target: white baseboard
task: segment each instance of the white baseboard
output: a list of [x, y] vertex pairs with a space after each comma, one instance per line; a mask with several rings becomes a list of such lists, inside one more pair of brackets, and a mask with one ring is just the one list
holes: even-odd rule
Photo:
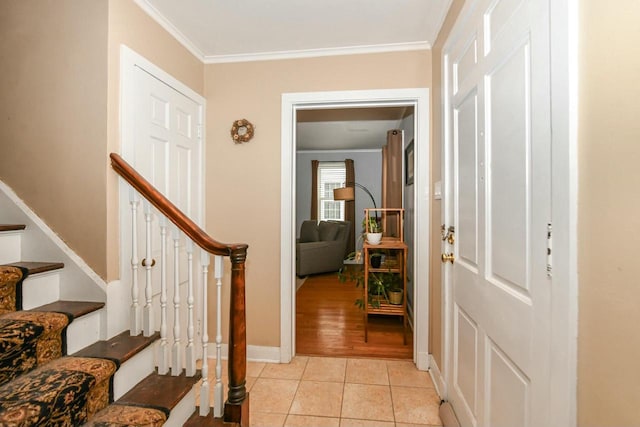
[[422, 371], [426, 371], [429, 369], [430, 365], [430, 357], [429, 353], [417, 352], [415, 361], [417, 369]]
[[280, 347], [257, 346], [251, 345], [247, 345], [247, 359], [250, 361], [259, 362], [276, 363], [280, 363]]
[[[280, 347], [275, 347], [263, 346], [247, 345], [247, 361], [273, 363], [280, 363]], [[215, 343], [209, 343], [208, 348], [208, 359], [215, 359], [216, 355], [215, 352]], [[228, 359], [228, 344], [223, 343], [221, 348], [222, 358], [224, 360]]]
[[443, 377], [439, 368], [435, 360], [432, 355], [429, 355], [430, 361], [430, 367], [429, 372], [437, 392], [441, 399], [446, 399], [446, 388]]

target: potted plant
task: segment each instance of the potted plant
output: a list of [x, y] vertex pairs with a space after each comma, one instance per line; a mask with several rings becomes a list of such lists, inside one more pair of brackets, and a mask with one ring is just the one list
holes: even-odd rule
[[365, 217], [363, 221], [363, 227], [365, 231], [366, 237], [367, 242], [372, 245], [376, 245], [379, 244], [382, 238], [382, 228], [378, 221], [378, 219], [370, 217], [369, 218]]
[[[391, 304], [402, 304], [402, 294], [403, 290], [401, 277], [399, 274], [390, 272], [369, 272], [368, 293], [367, 300], [370, 305], [375, 308], [379, 308], [381, 303], [384, 302]], [[350, 270], [346, 271], [341, 269], [338, 273], [340, 282], [353, 281], [357, 287], [364, 286], [364, 271], [361, 269], [356, 271]], [[365, 306], [364, 298], [359, 298], [355, 300], [355, 304], [363, 310]]]

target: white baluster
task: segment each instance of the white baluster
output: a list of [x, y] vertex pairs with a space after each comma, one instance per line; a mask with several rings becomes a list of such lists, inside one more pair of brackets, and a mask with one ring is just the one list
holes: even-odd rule
[[146, 337], [151, 336], [154, 332], [152, 298], [152, 268], [156, 262], [152, 258], [152, 218], [153, 220], [151, 205], [148, 201], [144, 200], [144, 210], [146, 230], [146, 241], [145, 258], [143, 264], [145, 268], [146, 277], [145, 290], [145, 302], [143, 320], [143, 332]]
[[210, 260], [210, 255], [202, 249], [201, 254], [202, 276], [202, 362], [202, 370], [201, 368], [202, 382], [200, 392], [200, 416], [205, 416], [209, 414], [210, 408], [209, 396], [210, 390], [210, 385], [208, 379], [208, 327], [207, 323], [208, 315], [208, 306], [207, 302], [208, 296], [207, 294], [208, 290], [207, 286], [208, 276], [208, 267]]
[[138, 265], [139, 261], [137, 251], [138, 251], [137, 242], [137, 210], [139, 202], [139, 198], [135, 190], [130, 189], [131, 223], [131, 237], [132, 249], [131, 260], [132, 274], [131, 299], [132, 299], [130, 311], [130, 331], [131, 335], [136, 336], [140, 334], [141, 330], [140, 325], [141, 325], [140, 318], [138, 300], [139, 291], [138, 284]]
[[216, 375], [214, 391], [214, 417], [222, 417], [223, 411], [223, 396], [222, 373], [222, 302], [222, 293], [223, 261], [223, 256], [214, 256], [214, 275], [216, 282]]
[[167, 276], [167, 218], [162, 215], [160, 222], [161, 248], [161, 270], [160, 272], [161, 276], [160, 280], [161, 288], [160, 305], [161, 307], [160, 346], [158, 366], [158, 370], [159, 374], [164, 375], [169, 371], [170, 359], [170, 351], [167, 338]]
[[194, 376], [196, 372], [195, 350], [194, 341], [194, 312], [193, 271], [193, 249], [194, 245], [191, 239], [187, 239], [186, 252], [187, 250], [187, 267], [188, 271], [187, 296], [187, 343], [185, 352], [186, 376]]
[[173, 376], [177, 376], [181, 374], [182, 368], [180, 341], [181, 330], [180, 329], [180, 305], [179, 260], [179, 243], [180, 233], [178, 229], [174, 227], [173, 232], [174, 262], [174, 295], [173, 299], [174, 307], [174, 323], [173, 332], [174, 340], [172, 350], [172, 364], [171, 373]]

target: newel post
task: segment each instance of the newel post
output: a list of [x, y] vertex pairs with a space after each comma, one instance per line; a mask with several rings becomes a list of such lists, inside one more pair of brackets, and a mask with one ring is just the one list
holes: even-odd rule
[[245, 282], [245, 265], [247, 245], [234, 247], [231, 254], [231, 283], [230, 310], [228, 367], [229, 373], [229, 385], [228, 396], [224, 410], [224, 422], [238, 422], [241, 427], [249, 426], [249, 396], [246, 390], [246, 327]]

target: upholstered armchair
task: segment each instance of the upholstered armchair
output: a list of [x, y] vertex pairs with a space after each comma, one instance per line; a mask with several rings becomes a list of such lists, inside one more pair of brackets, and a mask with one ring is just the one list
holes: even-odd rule
[[300, 236], [296, 245], [296, 275], [302, 276], [313, 274], [338, 271], [342, 267], [345, 256], [351, 223], [348, 221], [322, 221], [318, 223], [314, 220], [307, 220], [301, 225]]

